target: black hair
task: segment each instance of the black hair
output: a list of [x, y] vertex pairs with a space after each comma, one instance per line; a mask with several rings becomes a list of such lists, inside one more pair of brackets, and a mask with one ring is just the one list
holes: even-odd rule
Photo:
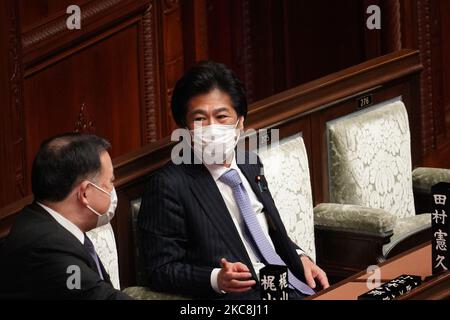
[[70, 193], [73, 189], [75, 185], [85, 179], [92, 178], [101, 171], [100, 154], [111, 147], [110, 143], [104, 139], [94, 135], [73, 133], [67, 133], [46, 140], [42, 143], [33, 162], [32, 169], [32, 191], [36, 201], [47, 201], [56, 202], [64, 200]]
[[171, 102], [172, 115], [176, 123], [181, 127], [185, 127], [187, 110], [189, 101], [195, 96], [208, 93], [216, 88], [229, 95], [233, 107], [239, 116], [247, 116], [247, 100], [245, 90], [241, 82], [232, 70], [229, 69], [223, 64], [211, 61], [202, 61], [197, 64], [187, 71], [177, 82], [174, 89]]

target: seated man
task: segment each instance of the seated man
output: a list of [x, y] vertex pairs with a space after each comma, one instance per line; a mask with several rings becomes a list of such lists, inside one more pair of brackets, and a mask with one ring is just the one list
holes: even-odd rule
[[172, 99], [172, 114], [179, 127], [189, 129], [192, 137], [194, 163], [186, 161], [178, 165], [171, 162], [152, 175], [143, 198], [138, 220], [140, 239], [150, 287], [155, 290], [187, 295], [200, 298], [245, 299], [260, 299], [258, 282], [259, 270], [267, 264], [287, 265], [289, 270], [289, 299], [299, 299], [312, 294], [317, 282], [324, 288], [329, 286], [325, 273], [306, 256], [302, 252], [299, 247], [290, 240], [269, 191], [260, 190], [256, 180], [263, 167], [258, 158], [255, 164], [248, 162], [250, 154], [245, 152], [246, 161], [239, 163], [235, 149], [247, 112], [247, 104], [243, 86], [232, 71], [221, 64], [210, 62], [202, 62], [190, 70], [177, 82]]
[[103, 139], [93, 135], [67, 134], [46, 140], [41, 146], [34, 160], [32, 170], [32, 189], [35, 201], [23, 209], [16, 219], [0, 255], [0, 298], [27, 299], [130, 299], [127, 295], [114, 289], [108, 275], [96, 253], [92, 243], [85, 233], [94, 228], [107, 224], [113, 216], [117, 205], [117, 197], [113, 184], [114, 179], [112, 162], [107, 150], [111, 145]]

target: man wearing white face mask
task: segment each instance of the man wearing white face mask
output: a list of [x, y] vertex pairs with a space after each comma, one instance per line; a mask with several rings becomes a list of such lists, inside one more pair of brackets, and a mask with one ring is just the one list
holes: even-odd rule
[[202, 298], [217, 299], [259, 299], [259, 270], [267, 264], [284, 264], [289, 269], [290, 299], [300, 299], [314, 293], [313, 288], [329, 286], [325, 273], [306, 256], [302, 251], [288, 236], [269, 191], [261, 192], [256, 181], [261, 173], [262, 165], [258, 159], [258, 163], [238, 163], [235, 150], [247, 112], [247, 104], [243, 86], [231, 70], [220, 64], [212, 62], [202, 62], [190, 69], [176, 84], [172, 98], [172, 114], [178, 125], [189, 130], [191, 136], [192, 162], [179, 164], [170, 163], [150, 177], [147, 189], [143, 196], [138, 221], [140, 240], [148, 277], [148, 284], [152, 289]]
[[89, 209], [98, 216], [97, 221], [97, 226], [95, 227], [100, 227], [105, 225], [109, 223], [113, 218], [115, 214], [115, 211], [117, 207], [118, 198], [114, 186], [111, 192], [106, 191], [102, 188], [91, 182], [92, 187], [93, 186], [105, 194], [110, 197], [110, 204], [106, 213], [99, 213], [99, 212], [89, 205], [87, 205], [88, 210]]
[[231, 163], [233, 160], [235, 148], [240, 136], [240, 130], [238, 127], [240, 122], [239, 119], [235, 125], [217, 124], [203, 126], [201, 121], [194, 122], [194, 129], [190, 131], [192, 138], [192, 149], [196, 156], [194, 159], [206, 165], [210, 165], [227, 163]]
[[1, 252], [0, 261], [0, 298], [50, 299], [129, 299], [129, 297], [112, 286], [110, 278], [97, 254], [93, 245], [86, 232], [109, 223], [114, 216], [117, 205], [117, 196], [113, 183], [114, 177], [111, 159], [107, 151], [111, 147], [107, 141], [96, 136], [69, 133], [46, 140], [41, 146], [34, 160], [32, 170], [32, 186], [35, 202], [24, 208], [18, 216]]

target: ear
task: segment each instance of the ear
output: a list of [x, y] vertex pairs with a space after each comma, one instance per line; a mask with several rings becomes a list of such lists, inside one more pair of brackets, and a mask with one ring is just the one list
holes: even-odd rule
[[84, 181], [78, 186], [77, 195], [78, 201], [80, 201], [83, 206], [85, 206], [89, 205], [88, 196], [91, 191], [89, 187], [88, 189], [89, 183], [88, 181]]
[[239, 119], [238, 127], [237, 128], [242, 131], [244, 130], [244, 120], [245, 120], [244, 116], [240, 116]]

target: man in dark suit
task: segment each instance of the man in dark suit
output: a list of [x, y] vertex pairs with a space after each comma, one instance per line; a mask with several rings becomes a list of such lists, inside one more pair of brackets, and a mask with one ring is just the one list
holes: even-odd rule
[[323, 287], [329, 287], [325, 273], [306, 256], [297, 245], [290, 240], [268, 189], [260, 188], [262, 165], [258, 158], [254, 164], [250, 160], [250, 154], [245, 153], [245, 161], [237, 161], [235, 149], [247, 110], [247, 103], [243, 87], [233, 72], [220, 63], [202, 62], [190, 70], [177, 82], [172, 99], [172, 114], [178, 125], [189, 130], [192, 155], [183, 155], [184, 162], [180, 164], [171, 162], [151, 176], [142, 200], [141, 208], [138, 218], [138, 225], [149, 285], [152, 289], [202, 298], [245, 299], [259, 299], [259, 270], [267, 264], [285, 264], [289, 269], [289, 299], [299, 299], [312, 294], [317, 282]]
[[34, 160], [32, 170], [32, 188], [35, 200], [32, 204], [24, 208], [18, 216], [2, 248], [0, 255], [0, 298], [13, 299], [129, 299], [129, 297], [113, 287], [108, 274], [102, 264], [85, 232], [108, 223], [113, 216], [118, 201], [113, 184], [114, 177], [111, 159], [107, 151], [110, 146], [106, 140], [92, 135], [66, 134], [46, 140], [41, 146]]

